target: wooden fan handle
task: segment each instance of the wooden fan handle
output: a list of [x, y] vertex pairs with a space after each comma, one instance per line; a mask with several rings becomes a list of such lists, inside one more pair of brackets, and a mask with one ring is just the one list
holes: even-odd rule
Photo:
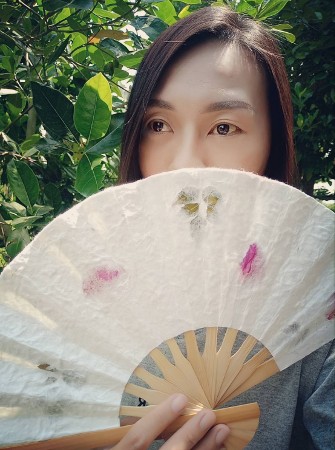
[[[4, 447], [0, 447], [1, 450], [90, 450], [99, 447], [106, 447], [116, 445], [127, 433], [131, 429], [132, 425], [128, 425], [122, 427], [105, 430], [90, 432], [50, 439], [49, 440]], [[214, 411], [216, 415], [216, 424], [223, 423], [228, 424], [238, 421], [243, 421], [249, 419], [257, 419], [257, 424], [260, 413], [259, 407], [257, 403], [248, 404], [230, 407]], [[193, 414], [181, 416], [167, 428], [166, 432], [171, 435], [176, 431], [190, 419], [195, 415]]]

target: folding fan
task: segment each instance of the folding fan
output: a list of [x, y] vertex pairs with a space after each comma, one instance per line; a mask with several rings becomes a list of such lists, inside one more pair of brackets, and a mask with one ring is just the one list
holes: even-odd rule
[[[34, 442], [29, 448], [89, 448], [116, 442], [129, 428], [119, 426], [119, 415], [141, 416], [173, 392], [185, 392], [189, 399], [188, 407], [175, 428], [201, 408], [223, 406], [217, 413], [218, 421], [229, 424], [232, 431], [226, 443], [226, 449], [242, 449], [252, 438], [257, 427], [259, 410], [256, 404], [224, 408], [224, 403], [309, 354], [333, 338], [334, 314], [333, 213], [296, 189], [266, 178], [238, 171], [214, 169], [188, 169], [158, 175], [131, 184], [110, 188], [87, 199], [54, 220], [34, 240], [4, 271], [0, 279], [1, 304], [0, 423], [1, 446], [5, 447]], [[142, 407], [120, 406], [123, 391], [146, 399], [150, 406]], [[149, 372], [139, 364], [149, 354], [158, 367], [156, 373]], [[206, 336], [204, 348], [198, 345], [196, 330], [203, 329]], [[142, 386], [127, 381], [133, 373], [144, 381]], [[37, 442], [52, 439], [45, 444]]]

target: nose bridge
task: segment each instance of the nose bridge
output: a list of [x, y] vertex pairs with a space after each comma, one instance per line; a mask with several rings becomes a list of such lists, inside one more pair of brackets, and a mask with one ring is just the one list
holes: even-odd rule
[[180, 131], [176, 144], [179, 148], [175, 149], [174, 156], [175, 154], [172, 164], [172, 169], [189, 168], [204, 167], [201, 155], [200, 140], [197, 129], [191, 124], [189, 124]]

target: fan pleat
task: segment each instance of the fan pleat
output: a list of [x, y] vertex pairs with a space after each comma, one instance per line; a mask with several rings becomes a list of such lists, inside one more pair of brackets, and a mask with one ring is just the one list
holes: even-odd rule
[[[6, 443], [58, 436], [119, 425], [118, 412], [124, 388], [132, 372], [147, 385], [137, 389], [130, 383], [127, 388], [131, 396], [140, 396], [153, 405], [181, 389], [190, 397], [189, 412], [204, 406], [214, 408], [225, 403], [312, 352], [333, 338], [334, 248], [331, 244], [334, 228], [332, 213], [294, 188], [251, 174], [219, 169], [192, 169], [158, 175], [135, 183], [109, 189], [89, 198], [54, 220], [4, 270], [0, 279], [1, 352], [0, 375], [0, 433]], [[143, 358], [163, 342], [168, 356], [164, 357], [161, 346], [149, 358], [148, 365], [158, 363], [154, 373], [139, 367]], [[7, 432], [17, 426], [22, 436], [16, 439]], [[231, 439], [238, 447], [247, 433]], [[28, 416], [38, 418], [35, 430]], [[245, 429], [241, 418], [233, 426]], [[199, 331], [206, 327], [206, 337]]]

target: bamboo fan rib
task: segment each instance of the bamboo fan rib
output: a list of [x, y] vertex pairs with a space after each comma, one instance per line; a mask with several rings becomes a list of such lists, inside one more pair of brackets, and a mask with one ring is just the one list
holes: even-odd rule
[[[109, 445], [109, 439], [118, 439], [128, 428], [119, 427], [119, 414], [125, 385], [129, 396], [146, 398], [150, 406], [134, 410], [131, 406], [122, 406], [121, 413], [140, 416], [172, 393], [183, 391], [189, 398], [188, 408], [176, 426], [203, 407], [217, 408], [274, 374], [283, 370], [333, 339], [334, 321], [334, 216], [329, 210], [297, 190], [278, 182], [240, 171], [215, 169], [185, 169], [155, 176], [133, 183], [107, 189], [87, 199], [55, 219], [6, 267], [0, 277], [0, 449], [29, 443], [31, 449], [82, 449]], [[226, 448], [242, 448], [251, 438], [257, 426], [259, 413], [257, 405], [241, 405], [216, 411], [218, 420], [229, 424], [233, 431]], [[158, 372], [152, 372], [140, 363], [148, 353]], [[141, 379], [145, 386], [126, 385], [132, 372]], [[196, 331], [206, 327], [204, 346], [198, 345]], [[167, 343], [168, 359], [159, 347], [162, 342]], [[247, 337], [240, 343], [238, 330]], [[226, 330], [221, 342], [220, 329]], [[183, 346], [176, 337], [183, 335]]]
[[[258, 342], [253, 336], [247, 336], [235, 353], [233, 349], [239, 331], [228, 327], [221, 345], [217, 351], [218, 331], [217, 327], [206, 328], [206, 338], [203, 354], [199, 352], [195, 331], [189, 331], [184, 333], [185, 342], [187, 347], [187, 357], [184, 356], [175, 339], [168, 339], [166, 343], [172, 355], [173, 363], [157, 347], [149, 354], [162, 374], [163, 378], [154, 375], [140, 366], [134, 371], [134, 375], [144, 381], [150, 388], [146, 388], [129, 382], [126, 386], [124, 392], [144, 399], [151, 405], [145, 407], [121, 406], [120, 415], [139, 417], [143, 417], [156, 405], [173, 393], [181, 392], [188, 396], [189, 402], [186, 414], [194, 414], [202, 408], [209, 408], [214, 409], [253, 386], [253, 381], [256, 385], [280, 370], [266, 348], [261, 348], [250, 359], [249, 356]], [[242, 423], [232, 423], [230, 439], [225, 443], [227, 450], [233, 450], [242, 449], [253, 437], [258, 425], [252, 412], [249, 418], [246, 414]], [[249, 405], [238, 406], [240, 412], [243, 408], [248, 411]]]
[[[93, 448], [110, 446], [118, 443], [127, 433], [130, 429], [131, 425], [125, 426], [113, 429], [82, 433], [77, 435], [67, 436], [52, 439], [45, 441], [23, 444], [18, 446], [2, 447], [5, 450], [14, 450], [18, 449], [23, 450], [90, 450]], [[257, 403], [251, 403], [251, 404], [228, 408], [214, 411], [217, 419], [216, 423], [224, 423], [229, 425], [230, 429], [235, 431], [235, 436], [228, 438], [226, 446], [227, 450], [233, 448], [237, 450], [243, 449], [246, 444], [245, 442], [251, 440], [258, 425], [260, 412]], [[183, 415], [167, 428], [166, 433], [171, 434], [178, 430], [182, 426], [193, 416], [191, 415]]]

